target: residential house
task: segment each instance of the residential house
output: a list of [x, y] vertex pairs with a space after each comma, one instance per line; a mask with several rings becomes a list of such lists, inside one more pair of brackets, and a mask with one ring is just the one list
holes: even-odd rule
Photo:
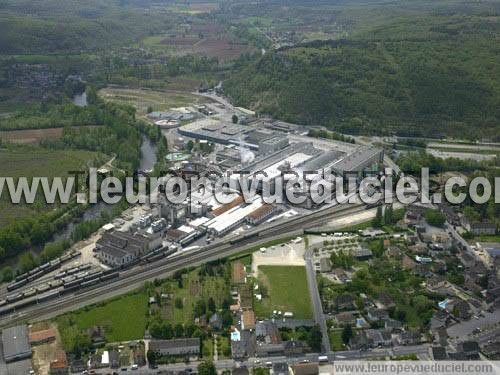
[[120, 366], [120, 355], [118, 351], [114, 350], [110, 350], [109, 353], [109, 359], [110, 367], [113, 369], [119, 368]]
[[307, 351], [307, 343], [306, 345], [303, 341], [295, 340], [291, 340], [289, 341], [285, 341], [284, 344], [284, 354], [287, 356], [297, 356], [301, 355]]
[[299, 364], [295, 364], [290, 367], [290, 371], [292, 375], [318, 375], [319, 373], [319, 367], [317, 363], [301, 363]]
[[401, 332], [398, 338], [398, 341], [400, 345], [415, 345], [420, 344], [421, 340], [421, 335], [419, 332], [411, 331], [403, 331], [405, 332]]
[[371, 343], [373, 347], [387, 347], [392, 345], [391, 334], [388, 332], [380, 330], [373, 329], [369, 329], [365, 331], [369, 342]]
[[457, 318], [463, 320], [467, 320], [471, 318], [471, 316], [470, 305], [464, 300], [459, 299], [457, 298], [450, 302], [447, 307], [447, 310]]
[[49, 373], [51, 375], [67, 375], [69, 372], [68, 362], [67, 360], [66, 353], [62, 350], [57, 350], [55, 354], [54, 359], [50, 362]]
[[363, 248], [359, 248], [354, 251], [354, 257], [359, 261], [365, 261], [371, 259], [373, 256], [373, 254], [371, 250], [367, 248], [361, 247]]
[[367, 313], [367, 317], [370, 321], [375, 322], [384, 320], [388, 318], [389, 316], [388, 312], [386, 310], [382, 309], [377, 309], [371, 308], [373, 309], [368, 309]]
[[335, 315], [334, 314], [334, 318], [337, 322], [337, 323], [341, 325], [354, 324], [355, 320], [355, 317], [353, 313], [351, 312], [342, 312]]
[[220, 316], [216, 313], [215, 313], [210, 317], [209, 321], [209, 325], [213, 330], [218, 331], [222, 329], [222, 320]]
[[272, 374], [275, 375], [289, 375], [289, 368], [287, 363], [283, 362], [279, 363], [273, 363], [272, 368]]
[[134, 364], [135, 364], [139, 366], [145, 366], [146, 364], [146, 356], [144, 350], [145, 349], [141, 346], [139, 346], [134, 349], [133, 354], [134, 360]]
[[256, 357], [260, 357], [281, 356], [284, 355], [284, 343], [270, 343], [260, 342], [262, 343], [257, 343], [255, 351]]
[[255, 315], [253, 310], [246, 310], [242, 312], [241, 324], [241, 328], [244, 330], [254, 330], [256, 325], [255, 320]]
[[276, 344], [281, 343], [281, 336], [277, 325], [273, 322], [267, 320], [265, 321], [258, 321], [256, 324], [255, 333], [257, 341], [272, 344]]
[[447, 358], [447, 353], [445, 347], [440, 346], [438, 347], [432, 347], [432, 356], [434, 360], [446, 360]]
[[357, 333], [352, 337], [351, 338], [349, 342], [349, 346], [351, 350], [364, 350], [368, 349], [372, 347], [373, 343], [368, 337], [365, 330], [362, 331], [357, 331]]
[[390, 309], [395, 307], [396, 306], [394, 301], [390, 295], [387, 293], [383, 292], [379, 294], [378, 298], [375, 303], [379, 308], [384, 309]]
[[465, 341], [458, 344], [457, 351], [459, 353], [463, 353], [468, 360], [478, 360], [480, 359], [479, 354], [480, 349], [477, 341]]
[[160, 355], [165, 356], [196, 356], [200, 354], [200, 338], [186, 338], [184, 339], [162, 340], [151, 340], [149, 344], [149, 350], [153, 351]]
[[249, 368], [244, 367], [240, 367], [238, 368], [234, 368], [232, 371], [232, 375], [249, 375], [250, 373], [248, 369]]
[[354, 308], [354, 298], [349, 294], [344, 294], [337, 296], [334, 301], [336, 311], [346, 310], [350, 310]]
[[387, 331], [392, 332], [400, 332], [402, 329], [402, 323], [399, 321], [392, 319], [386, 319], [384, 322], [384, 327]]

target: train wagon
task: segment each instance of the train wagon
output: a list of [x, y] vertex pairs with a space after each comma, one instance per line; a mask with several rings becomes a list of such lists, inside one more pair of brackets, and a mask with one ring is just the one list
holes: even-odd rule
[[23, 292], [23, 296], [24, 298], [28, 298], [33, 296], [37, 294], [37, 290], [33, 288], [31, 288]]
[[90, 286], [98, 284], [101, 281], [98, 279], [92, 279], [94, 280], [86, 281], [85, 281], [80, 284], [82, 289]]
[[60, 294], [59, 291], [51, 291], [51, 292], [44, 295], [39, 295], [37, 298], [37, 302], [40, 303], [53, 299], [59, 297]]
[[66, 287], [59, 292], [61, 294], [59, 295], [68, 294], [81, 288], [79, 283], [74, 285]]
[[101, 281], [105, 281], [113, 279], [118, 277], [119, 276], [119, 272], [112, 272], [114, 273], [105, 274], [107, 275], [102, 275], [100, 278]]
[[81, 280], [79, 279], [78, 279], [65, 283], [64, 284], [64, 289], [66, 289], [71, 288], [75, 286], [79, 286], [81, 282]]
[[23, 298], [23, 295], [21, 293], [17, 293], [17, 294], [10, 295], [6, 297], [6, 301], [9, 303], [17, 302]]
[[21, 279], [17, 281], [8, 285], [7, 288], [8, 291], [11, 291], [19, 288], [23, 286], [28, 283], [28, 280], [26, 279]]
[[13, 306], [11, 305], [5, 305], [7, 306], [0, 307], [0, 316], [8, 314], [13, 312], [14, 310]]
[[14, 304], [13, 305], [13, 306], [16, 311], [19, 309], [27, 307], [33, 305], [37, 304], [37, 297], [35, 296], [36, 297], [27, 298], [20, 301]]

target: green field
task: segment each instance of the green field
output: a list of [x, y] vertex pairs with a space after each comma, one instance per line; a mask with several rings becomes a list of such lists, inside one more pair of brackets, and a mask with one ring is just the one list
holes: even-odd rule
[[[55, 150], [49, 150], [33, 146], [20, 146], [10, 147], [0, 149], [0, 176], [5, 177], [34, 177], [34, 176], [51, 178], [57, 176], [65, 177], [71, 171], [87, 169], [87, 165], [98, 165], [105, 157], [95, 152], [83, 151]], [[0, 200], [0, 225], [5, 224], [15, 218], [17, 219], [29, 215], [34, 210], [38, 211], [47, 208], [40, 198], [34, 205], [13, 205], [9, 203], [6, 189], [4, 186], [4, 192]]]
[[269, 317], [274, 310], [293, 312], [295, 318], [302, 319], [307, 319], [312, 317], [312, 310], [306, 275], [306, 269], [302, 266], [260, 266], [258, 279], [260, 284], [265, 286], [268, 291], [268, 297], [264, 297], [261, 301], [255, 301], [254, 306], [256, 316], [260, 318]]
[[102, 159], [97, 153], [86, 151], [52, 150], [29, 146], [20, 146], [11, 148], [0, 148], [0, 176], [17, 177], [25, 176], [27, 177], [34, 176], [49, 177], [60, 176], [62, 177], [70, 175], [67, 173], [76, 169], [85, 167], [89, 161], [91, 162], [95, 160]]
[[64, 343], [66, 335], [71, 335], [72, 327], [67, 325], [68, 319], [72, 324], [82, 331], [95, 326], [101, 326], [105, 328], [105, 334], [108, 342], [118, 342], [143, 338], [146, 325], [146, 317], [148, 309], [148, 298], [146, 294], [141, 293], [126, 295], [120, 298], [112, 300], [96, 306], [91, 306], [73, 313], [66, 314], [57, 318], [57, 322]]
[[115, 88], [106, 88], [99, 91], [99, 95], [106, 100], [134, 106], [137, 110], [138, 114], [142, 116], [146, 114], [148, 107], [152, 107], [154, 111], [163, 111], [172, 108], [187, 106], [203, 103], [210, 101], [209, 99], [188, 93], [176, 92], [163, 92], [150, 90]]

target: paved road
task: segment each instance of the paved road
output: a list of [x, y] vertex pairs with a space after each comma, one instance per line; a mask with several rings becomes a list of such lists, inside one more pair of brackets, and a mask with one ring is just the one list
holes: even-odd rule
[[392, 168], [395, 174], [398, 175], [400, 174], [401, 170], [397, 164], [387, 155], [384, 154], [384, 162], [388, 167]]
[[[415, 346], [400, 346], [392, 348], [382, 348], [364, 351], [355, 350], [336, 352], [331, 352], [327, 354], [330, 363], [341, 360], [362, 360], [377, 359], [397, 355], [402, 355], [415, 354], [421, 356], [428, 355], [430, 345], [424, 344]], [[285, 363], [292, 365], [306, 361], [311, 362], [318, 362], [319, 353], [310, 353], [295, 357], [289, 357], [281, 356], [254, 358], [249, 358], [243, 361], [237, 361], [230, 359], [219, 360], [215, 363], [217, 370], [225, 370], [240, 367], [252, 368], [257, 367], [264, 367], [269, 364], [280, 363]], [[158, 368], [153, 370], [146, 367], [141, 368], [138, 370], [133, 370], [126, 371], [135, 374], [156, 374], [160, 371], [176, 371], [195, 370], [200, 362], [195, 360], [195, 362], [164, 365], [158, 366]], [[108, 369], [100, 369], [95, 372], [105, 374], [111, 371]]]
[[322, 304], [317, 284], [315, 268], [313, 262], [313, 251], [311, 247], [306, 249], [305, 256], [307, 279], [310, 293], [311, 301], [313, 305], [315, 321], [319, 326], [321, 330], [322, 334], [322, 352], [328, 353], [331, 351], [329, 339], [328, 330], [324, 313], [322, 308]]

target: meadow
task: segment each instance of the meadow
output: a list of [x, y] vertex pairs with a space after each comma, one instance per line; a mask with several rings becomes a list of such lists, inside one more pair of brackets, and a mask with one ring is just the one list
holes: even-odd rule
[[254, 301], [254, 308], [257, 317], [262, 318], [271, 316], [274, 310], [285, 312], [294, 312], [294, 318], [303, 319], [308, 319], [312, 317], [312, 309], [307, 280], [305, 267], [301, 266], [260, 266], [258, 279], [260, 284], [267, 288], [268, 297], [264, 297], [261, 301]]

